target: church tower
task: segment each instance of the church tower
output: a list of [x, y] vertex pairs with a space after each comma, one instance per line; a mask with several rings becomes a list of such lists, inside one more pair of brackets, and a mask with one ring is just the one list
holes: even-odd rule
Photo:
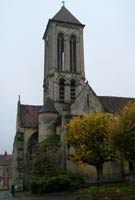
[[[63, 5], [56, 15], [51, 19], [49, 19], [43, 38], [45, 51], [44, 58], [44, 81], [43, 85], [44, 91], [43, 106], [39, 114], [39, 143], [45, 141], [46, 145], [49, 145], [46, 151], [46, 155], [53, 158], [53, 164], [50, 164], [55, 172], [54, 166], [60, 170], [67, 170], [67, 155], [68, 157], [67, 146], [65, 140], [65, 125], [68, 121], [72, 114], [72, 110], [71, 105], [74, 109], [77, 104], [73, 105], [79, 95], [86, 84], [85, 82], [84, 61], [83, 38], [83, 31], [84, 25], [79, 22]], [[59, 137], [59, 145], [53, 145], [48, 141], [52, 140], [57, 137]], [[51, 169], [46, 169], [47, 171]]]
[[64, 128], [69, 119], [66, 118], [70, 118], [74, 115], [82, 115], [87, 112], [88, 113], [94, 110], [102, 110], [102, 107], [95, 94], [87, 82], [85, 82], [84, 58], [83, 37], [83, 33], [84, 25], [69, 12], [64, 5], [63, 5], [56, 15], [51, 19], [49, 19], [43, 38], [45, 51], [44, 56], [44, 71], [43, 94], [43, 106], [41, 111], [39, 114], [39, 143], [45, 139], [58, 133], [61, 137], [62, 142], [64, 139]]
[[84, 85], [85, 78], [84, 65], [84, 61], [83, 38], [83, 31], [84, 25], [79, 22], [63, 5], [59, 11], [53, 18], [49, 20], [43, 37], [44, 41], [45, 54], [44, 55], [44, 82], [43, 86], [44, 90], [44, 104], [48, 95], [54, 103], [57, 111], [62, 114], [64, 104], [70, 104], [74, 101]]

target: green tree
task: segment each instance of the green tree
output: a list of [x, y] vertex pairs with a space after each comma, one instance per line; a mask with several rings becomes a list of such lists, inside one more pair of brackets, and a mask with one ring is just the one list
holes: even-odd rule
[[131, 161], [135, 161], [135, 103], [128, 102], [127, 106], [126, 106], [122, 108], [119, 114], [115, 116], [110, 125], [110, 135], [109, 133], [110, 140], [113, 144], [114, 146], [126, 160]]
[[110, 144], [108, 138], [108, 129], [110, 122], [112, 118], [109, 114], [103, 113], [91, 113], [93, 114], [89, 114], [82, 116], [84, 117], [75, 117], [71, 120], [67, 126], [67, 143], [72, 146], [74, 150], [73, 152], [74, 152], [71, 156], [73, 160], [77, 160], [87, 164], [92, 165], [96, 167], [97, 175], [99, 181], [102, 181], [103, 175], [103, 166], [104, 162], [106, 162], [112, 160], [113, 154], [113, 152]]

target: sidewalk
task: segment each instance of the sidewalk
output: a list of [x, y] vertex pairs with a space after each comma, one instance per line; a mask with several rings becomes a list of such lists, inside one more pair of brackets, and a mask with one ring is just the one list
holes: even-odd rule
[[12, 200], [12, 195], [10, 194], [8, 190], [0, 190], [0, 200]]
[[15, 197], [11, 197], [13, 196], [9, 193], [9, 199], [6, 200], [74, 200], [74, 194], [66, 192], [60, 193], [51, 193], [38, 196], [40, 195], [38, 195], [32, 194], [28, 192], [16, 192], [16, 196]]
[[13, 200], [13, 197], [11, 193], [9, 192], [11, 191], [7, 191], [6, 198], [5, 200]]

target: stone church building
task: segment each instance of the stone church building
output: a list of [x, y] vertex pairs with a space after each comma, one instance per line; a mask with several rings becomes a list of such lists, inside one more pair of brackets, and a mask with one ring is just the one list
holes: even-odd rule
[[[54, 153], [53, 159], [54, 165], [59, 165], [58, 167], [62, 170], [70, 169], [74, 172], [80, 172], [87, 178], [92, 181], [96, 181], [96, 172], [94, 167], [87, 165], [72, 163], [68, 158], [68, 150], [65, 139], [65, 125], [73, 116], [80, 115], [94, 111], [115, 113], [129, 101], [135, 99], [116, 97], [98, 96], [88, 83], [85, 76], [83, 38], [83, 31], [85, 26], [68, 11], [64, 5], [63, 5], [53, 18], [49, 19], [43, 38], [44, 42], [44, 69], [43, 92], [43, 105], [25, 105], [20, 103], [20, 98], [18, 102], [16, 132], [13, 149], [13, 160], [12, 183], [16, 184], [19, 190], [23, 189], [27, 183], [28, 174], [27, 171], [27, 165], [29, 161], [33, 159], [36, 146], [43, 141], [47, 141], [50, 137], [59, 136], [59, 146], [53, 150], [49, 150]], [[110, 162], [104, 164], [104, 178], [107, 180], [120, 178], [120, 162]], [[128, 166], [125, 166], [125, 170], [128, 172]]]

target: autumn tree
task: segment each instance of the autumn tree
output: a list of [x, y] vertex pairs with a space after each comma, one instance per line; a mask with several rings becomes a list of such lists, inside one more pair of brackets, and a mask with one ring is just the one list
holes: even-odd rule
[[123, 107], [118, 115], [115, 116], [110, 125], [110, 132], [109, 136], [111, 141], [116, 149], [117, 149], [126, 160], [131, 161], [135, 161], [135, 103], [128, 102], [127, 106]]
[[103, 113], [91, 113], [93, 114], [89, 114], [82, 116], [84, 117], [75, 117], [71, 120], [67, 126], [67, 143], [71, 146], [72, 146], [74, 150], [72, 155], [72, 159], [76, 160], [81, 161], [84, 163], [95, 166], [96, 168], [98, 180], [101, 181], [103, 177], [103, 166], [104, 162], [110, 161], [112, 158], [113, 152], [109, 143], [108, 138], [108, 127], [111, 120], [111, 116], [109, 114]]

